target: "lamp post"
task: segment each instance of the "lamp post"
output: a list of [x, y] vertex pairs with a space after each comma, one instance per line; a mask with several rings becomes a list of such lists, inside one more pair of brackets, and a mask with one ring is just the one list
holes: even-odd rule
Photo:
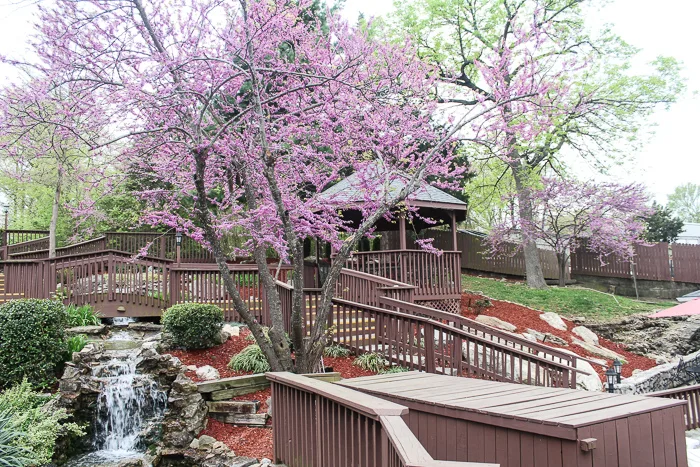
[[9, 205], [7, 204], [3, 204], [2, 207], [2, 209], [4, 217], [4, 230], [7, 231], [8, 227], [8, 223]]
[[613, 362], [613, 367], [617, 375], [616, 381], [618, 384], [621, 383], [621, 375], [622, 363], [619, 359], [615, 359]]
[[0, 238], [0, 253], [2, 253], [2, 259], [7, 259], [8, 235], [8, 225], [9, 204], [3, 204], [2, 209], [4, 217], [4, 229]]
[[176, 261], [178, 265], [180, 264], [181, 260], [181, 249], [182, 237], [182, 233], [178, 231], [175, 236], [176, 240]]
[[606, 370], [605, 375], [607, 383], [607, 390], [610, 394], [615, 392], [615, 387], [614, 387], [617, 380], [618, 375], [614, 368], [611, 367]]

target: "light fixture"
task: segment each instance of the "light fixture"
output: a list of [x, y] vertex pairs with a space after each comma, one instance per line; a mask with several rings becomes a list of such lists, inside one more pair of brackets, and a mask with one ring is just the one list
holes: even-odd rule
[[7, 204], [3, 204], [2, 207], [3, 214], [7, 215], [9, 211], [9, 205]]
[[613, 367], [617, 375], [616, 379], [618, 384], [621, 383], [621, 377], [622, 363], [619, 359], [615, 359], [613, 362]]
[[610, 394], [615, 392], [615, 387], [614, 387], [617, 380], [617, 373], [614, 368], [611, 367], [606, 370], [605, 375], [607, 383], [607, 390]]
[[176, 244], [179, 246], [181, 245], [182, 241], [182, 233], [178, 231], [175, 236], [176, 240]]

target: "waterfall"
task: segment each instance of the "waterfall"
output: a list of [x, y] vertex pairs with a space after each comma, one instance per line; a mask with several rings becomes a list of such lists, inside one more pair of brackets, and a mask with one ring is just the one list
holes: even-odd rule
[[92, 368], [92, 379], [99, 383], [100, 391], [96, 404], [92, 444], [94, 451], [70, 460], [66, 467], [83, 467], [90, 466], [109, 467], [121, 465], [125, 459], [140, 459], [143, 466], [150, 465], [144, 455], [151, 435], [155, 434], [163, 418], [167, 404], [167, 393], [159, 388], [158, 384], [151, 375], [137, 373], [137, 355], [132, 349], [104, 352], [112, 358]]
[[146, 429], [149, 422], [162, 419], [167, 403], [167, 394], [159, 389], [157, 383], [148, 375], [140, 375], [136, 373], [136, 361], [133, 354], [118, 355], [104, 365], [95, 369], [93, 374], [102, 382], [102, 389], [97, 401], [94, 444], [98, 451], [112, 452], [117, 455], [134, 452], [141, 448], [139, 444], [142, 432]]

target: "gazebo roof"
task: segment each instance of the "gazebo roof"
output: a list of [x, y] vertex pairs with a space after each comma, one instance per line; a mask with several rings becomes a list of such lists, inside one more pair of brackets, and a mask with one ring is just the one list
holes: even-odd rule
[[[412, 194], [407, 199], [408, 204], [417, 207], [425, 207], [452, 210], [466, 211], [466, 203], [444, 191], [437, 188], [424, 181], [419, 188]], [[340, 204], [355, 205], [359, 203], [363, 203], [365, 199], [361, 185], [361, 180], [356, 172], [321, 193], [321, 197]], [[388, 190], [392, 193], [396, 193], [405, 187], [407, 181], [404, 176], [391, 181]]]
[[[408, 197], [406, 204], [418, 209], [421, 217], [433, 219], [439, 224], [444, 223], [449, 224], [452, 213], [456, 214], [456, 221], [461, 223], [466, 217], [467, 204], [446, 192], [435, 187], [424, 181], [417, 190]], [[356, 172], [321, 193], [321, 198], [338, 205], [344, 212], [344, 218], [358, 224], [362, 218], [359, 207], [364, 203], [366, 198], [360, 177]], [[405, 187], [408, 180], [407, 176], [399, 175], [390, 182], [388, 189], [389, 193], [396, 193]], [[397, 230], [396, 224], [385, 220], [380, 220], [377, 224], [378, 230]], [[412, 222], [415, 228], [419, 230], [435, 226], [435, 224], [428, 223], [419, 218], [414, 218]]]

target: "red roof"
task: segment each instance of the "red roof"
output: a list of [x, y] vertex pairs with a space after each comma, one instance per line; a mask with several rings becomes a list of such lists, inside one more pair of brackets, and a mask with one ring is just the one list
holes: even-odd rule
[[700, 299], [695, 299], [653, 314], [649, 317], [662, 318], [667, 317], [695, 315], [700, 314]]

